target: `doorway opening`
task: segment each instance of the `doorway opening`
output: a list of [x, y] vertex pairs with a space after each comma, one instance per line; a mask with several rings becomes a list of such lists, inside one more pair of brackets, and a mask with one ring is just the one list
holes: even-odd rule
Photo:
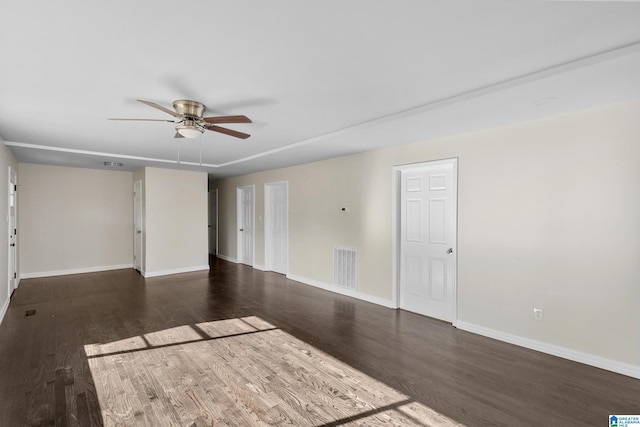
[[237, 262], [253, 266], [254, 256], [254, 228], [255, 230], [254, 214], [255, 210], [254, 199], [255, 185], [247, 186], [237, 187]]
[[218, 190], [215, 189], [208, 192], [208, 247], [210, 260], [218, 255], [218, 232], [217, 228], [218, 220]]
[[134, 269], [143, 274], [142, 256], [143, 244], [142, 245], [143, 236], [142, 213], [142, 180], [138, 180], [134, 182], [134, 264]]
[[288, 272], [288, 182], [265, 183], [265, 269], [286, 275]]
[[17, 262], [17, 224], [16, 220], [17, 216], [17, 176], [14, 170], [10, 166], [8, 172], [8, 228], [9, 240], [8, 263], [8, 295], [10, 298], [19, 284]]

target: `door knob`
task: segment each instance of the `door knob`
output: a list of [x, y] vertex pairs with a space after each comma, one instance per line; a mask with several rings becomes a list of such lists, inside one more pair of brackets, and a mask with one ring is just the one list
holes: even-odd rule
[[453, 248], [449, 248], [446, 252], [448, 254], [452, 254], [453, 252]]
[[240, 228], [239, 231], [242, 231], [240, 232], [244, 231], [243, 228]]

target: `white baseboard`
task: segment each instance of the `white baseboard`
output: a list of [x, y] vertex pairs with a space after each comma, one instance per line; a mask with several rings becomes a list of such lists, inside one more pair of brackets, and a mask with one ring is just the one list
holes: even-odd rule
[[252, 267], [255, 269], [257, 269], [264, 272], [269, 271], [265, 268], [267, 267], [262, 265], [257, 265], [257, 264]]
[[[459, 329], [505, 342], [545, 353], [628, 376], [640, 379], [640, 366], [633, 365], [559, 346], [510, 334], [458, 320], [453, 324]], [[373, 296], [360, 292], [325, 283], [293, 274], [286, 274], [288, 279], [336, 293], [355, 298], [386, 307], [394, 309], [398, 308], [395, 301]], [[232, 262], [238, 262], [234, 259], [218, 255], [219, 258]]]
[[351, 297], [375, 304], [390, 308], [396, 309], [397, 307], [392, 300], [382, 298], [334, 285], [325, 283], [293, 274], [286, 274], [288, 279], [336, 293]]
[[133, 268], [133, 264], [122, 264], [120, 265], [102, 266], [81, 268], [61, 270], [43, 272], [27, 273], [21, 273], [20, 278], [28, 279], [33, 278], [51, 277], [56, 276], [76, 274], [98, 272], [131, 268]]
[[203, 265], [199, 266], [188, 267], [175, 269], [164, 270], [151, 272], [146, 272], [142, 273], [143, 277], [148, 278], [163, 276], [198, 271], [209, 270], [209, 265]]
[[237, 259], [235, 258], [230, 257], [220, 254], [216, 254], [216, 257], [222, 259], [222, 260], [234, 263], [238, 263]]
[[621, 362], [582, 352], [568, 348], [526, 338], [462, 321], [458, 321], [456, 325], [459, 329], [530, 349], [599, 368], [614, 372], [635, 378], [640, 379], [640, 366], [628, 364]]
[[10, 296], [8, 296], [1, 309], [0, 310], [0, 324], [1, 324], [3, 320], [8, 309], [8, 308], [10, 301]]

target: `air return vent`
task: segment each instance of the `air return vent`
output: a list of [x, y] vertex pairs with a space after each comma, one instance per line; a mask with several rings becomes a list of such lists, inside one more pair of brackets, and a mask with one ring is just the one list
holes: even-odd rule
[[357, 253], [355, 249], [334, 247], [333, 251], [334, 255], [334, 284], [340, 286], [355, 290], [357, 289], [357, 279], [356, 275], [357, 269]]

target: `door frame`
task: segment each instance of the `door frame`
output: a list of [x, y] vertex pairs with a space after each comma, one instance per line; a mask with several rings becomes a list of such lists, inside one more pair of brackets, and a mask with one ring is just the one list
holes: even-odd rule
[[272, 187], [279, 186], [284, 186], [286, 193], [286, 203], [287, 207], [286, 212], [285, 226], [287, 235], [286, 242], [286, 247], [287, 259], [286, 270], [283, 274], [287, 275], [289, 267], [288, 257], [289, 253], [289, 232], [288, 225], [289, 215], [288, 211], [289, 191], [288, 181], [280, 181], [276, 182], [264, 183], [264, 223], [265, 235], [264, 242], [265, 266], [265, 270], [272, 271], [273, 265], [273, 257], [271, 251], [272, 246], [271, 242], [273, 238], [270, 228], [271, 214], [271, 202], [272, 204], [271, 191]]
[[240, 186], [236, 187], [236, 233], [237, 237], [236, 260], [237, 263], [242, 263], [242, 235], [239, 224], [242, 224], [242, 199], [241, 195], [243, 191], [251, 190], [253, 195], [252, 200], [252, 208], [251, 206], [252, 214], [252, 255], [251, 266], [255, 266], [255, 197], [256, 199], [255, 185], [248, 185], [244, 186]]
[[392, 304], [395, 308], [399, 308], [400, 300], [400, 275], [401, 261], [400, 257], [401, 249], [401, 180], [403, 172], [413, 169], [418, 169], [441, 164], [452, 164], [455, 192], [455, 202], [453, 210], [455, 235], [454, 269], [454, 294], [452, 311], [453, 315], [452, 325], [456, 328], [458, 319], [458, 288], [457, 284], [458, 270], [458, 257], [457, 253], [458, 243], [458, 177], [459, 173], [458, 158], [456, 157], [395, 166], [392, 169], [392, 238]]
[[[143, 255], [143, 235], [144, 231], [143, 222], [143, 187], [142, 180], [137, 180], [133, 182], [134, 200], [133, 202], [134, 206], [134, 259], [133, 266], [135, 270], [138, 262], [140, 267], [139, 273], [144, 274]], [[136, 186], [139, 185], [139, 201], [138, 212], [136, 212]], [[136, 254], [136, 242], [139, 241], [139, 254]]]
[[[215, 248], [215, 252], [213, 255], [217, 256], [219, 251], [218, 232], [218, 219], [219, 221], [218, 213], [219, 209], [218, 208], [218, 189], [213, 189], [208, 192], [209, 196], [208, 203], [208, 222], [210, 222], [211, 216], [211, 197], [213, 197], [215, 201], [215, 215], [214, 215], [216, 227], [215, 228], [215, 234], [214, 238]], [[210, 230], [211, 224], [208, 224], [208, 231], [209, 235], [208, 238], [210, 238]], [[212, 253], [209, 251], [210, 255]]]
[[[18, 272], [18, 250], [17, 225], [18, 203], [17, 185], [18, 184], [16, 171], [9, 165], [8, 170], [7, 203], [7, 226], [8, 236], [13, 235], [13, 247], [9, 246], [8, 253], [7, 263], [8, 269], [8, 297], [10, 298], [14, 290], [18, 288], [20, 280]], [[9, 188], [10, 185], [14, 185], [13, 198], [14, 211], [13, 209], [13, 223], [11, 220], [11, 203], [10, 199], [11, 195]], [[9, 237], [9, 245], [11, 244], [11, 237]], [[14, 277], [11, 277], [13, 273]]]

